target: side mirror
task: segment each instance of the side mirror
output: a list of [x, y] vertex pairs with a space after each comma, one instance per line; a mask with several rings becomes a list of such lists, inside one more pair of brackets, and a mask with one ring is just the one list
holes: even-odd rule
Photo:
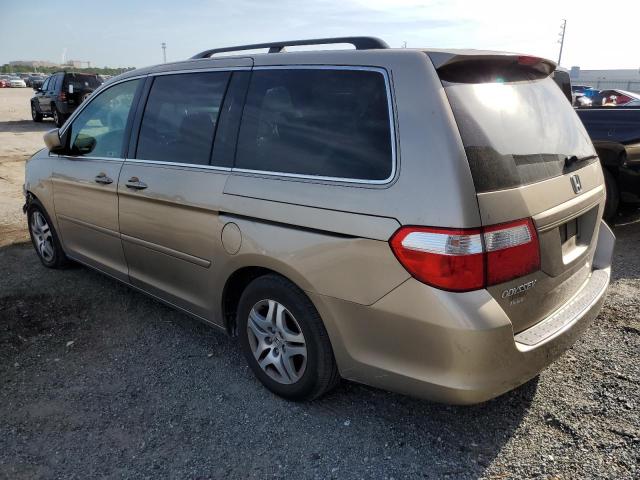
[[43, 138], [44, 138], [44, 142], [49, 151], [53, 153], [57, 153], [63, 151], [64, 147], [60, 138], [59, 129], [52, 129], [45, 134]]

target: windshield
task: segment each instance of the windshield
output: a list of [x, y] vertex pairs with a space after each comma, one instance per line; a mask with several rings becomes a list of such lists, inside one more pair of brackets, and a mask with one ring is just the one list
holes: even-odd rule
[[550, 77], [539, 80], [510, 82], [450, 84], [445, 81], [445, 89], [455, 117], [466, 152], [477, 193], [515, 187], [562, 175], [565, 167], [565, 158], [574, 156], [582, 158], [594, 155], [592, 144], [582, 124], [562, 92]]

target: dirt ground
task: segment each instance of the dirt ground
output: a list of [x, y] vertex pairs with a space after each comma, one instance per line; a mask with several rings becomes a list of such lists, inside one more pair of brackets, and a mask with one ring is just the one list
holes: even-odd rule
[[38, 126], [27, 120], [30, 90], [0, 90], [0, 244], [0, 304], [0, 479], [180, 478], [201, 479], [284, 478], [288, 479], [517, 478], [571, 479], [582, 478], [638, 479], [640, 474], [640, 222], [637, 211], [619, 220], [612, 283], [602, 312], [580, 340], [562, 357], [530, 383], [485, 404], [469, 407], [439, 405], [346, 382], [326, 397], [311, 403], [290, 403], [271, 394], [255, 380], [233, 339], [87, 268], [75, 266], [65, 270], [45, 270], [29, 244], [6, 245], [25, 238], [21, 191], [24, 157], [41, 147], [41, 134], [53, 125], [49, 120]]
[[25, 220], [21, 209], [23, 202], [22, 188], [24, 180], [24, 161], [34, 153], [44, 147], [42, 136], [47, 131], [55, 126], [51, 120], [47, 119], [38, 124], [32, 121], [30, 115], [30, 99], [33, 95], [33, 90], [29, 88], [2, 88], [0, 92], [0, 246], [25, 241], [28, 237]]

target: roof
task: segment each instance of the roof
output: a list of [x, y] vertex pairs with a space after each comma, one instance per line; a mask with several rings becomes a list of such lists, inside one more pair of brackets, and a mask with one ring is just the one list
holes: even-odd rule
[[[499, 59], [509, 57], [518, 57], [529, 58], [529, 55], [510, 52], [468, 49], [402, 48], [389, 48], [382, 40], [371, 37], [341, 37], [328, 39], [301, 40], [216, 48], [203, 51], [191, 58], [180, 61], [155, 65], [126, 72], [113, 78], [120, 79], [168, 71], [200, 69], [230, 66], [244, 66], [248, 67], [264, 65], [282, 65], [308, 63], [308, 64], [365, 65], [369, 62], [373, 65], [384, 63], [384, 59], [391, 55], [406, 55], [427, 54], [436, 68], [461, 61]], [[356, 49], [322, 49], [322, 45], [351, 43], [355, 45]], [[306, 50], [286, 51], [286, 46], [319, 45], [318, 50]], [[546, 59], [541, 59], [551, 71], [556, 67], [556, 63]], [[268, 49], [269, 53], [248, 52], [247, 50]], [[231, 52], [239, 52], [236, 54], [226, 55]], [[106, 83], [112, 83], [112, 79]]]

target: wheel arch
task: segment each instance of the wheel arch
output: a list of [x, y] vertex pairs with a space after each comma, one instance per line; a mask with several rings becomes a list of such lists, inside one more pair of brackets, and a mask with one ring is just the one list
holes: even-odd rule
[[[238, 266], [227, 275], [221, 292], [220, 305], [224, 327], [231, 336], [236, 336], [236, 316], [238, 304], [241, 296], [246, 287], [255, 279], [268, 274], [274, 274], [282, 277], [296, 286], [304, 292], [309, 290], [310, 286], [298, 272], [293, 271], [284, 264], [279, 265], [270, 258], [252, 258], [252, 261], [240, 266]], [[309, 296], [310, 301], [314, 303], [312, 299]]]
[[614, 142], [594, 142], [594, 146], [600, 160], [602, 167], [605, 168], [613, 174], [617, 176], [618, 170], [621, 164], [624, 160], [624, 156], [626, 155], [626, 150], [624, 145]]

